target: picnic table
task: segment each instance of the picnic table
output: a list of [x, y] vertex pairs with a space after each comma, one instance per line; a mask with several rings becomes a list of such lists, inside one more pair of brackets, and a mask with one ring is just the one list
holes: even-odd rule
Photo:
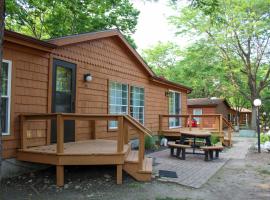
[[191, 139], [193, 140], [193, 144], [192, 146], [193, 150], [193, 154], [197, 154], [195, 153], [196, 145], [196, 139], [200, 138], [205, 140], [205, 145], [207, 146], [211, 146], [211, 142], [210, 137], [211, 139], [211, 133], [209, 131], [197, 130], [180, 130], [180, 135], [181, 133], [179, 144], [185, 144], [186, 139]]
[[[175, 142], [169, 142], [168, 145], [171, 150], [171, 156], [175, 156], [181, 158], [179, 159], [185, 160], [185, 154], [190, 154], [190, 152], [186, 152], [186, 149], [191, 148], [193, 149], [193, 153], [192, 151], [191, 154], [198, 154], [205, 155], [205, 161], [213, 160], [214, 158], [213, 153], [215, 153], [215, 159], [219, 159], [219, 152], [223, 150], [223, 146], [213, 146], [212, 147], [210, 137], [211, 139], [211, 134], [209, 131], [199, 130], [181, 130], [180, 133], [181, 134], [180, 139]], [[199, 139], [197, 138], [204, 139], [206, 143], [202, 146], [198, 146], [198, 148], [196, 144], [196, 139]], [[193, 144], [191, 145], [185, 145], [186, 139], [192, 139]], [[196, 148], [200, 150], [204, 151], [204, 153], [195, 152]], [[174, 149], [176, 149], [177, 150], [176, 155], [174, 155]]]

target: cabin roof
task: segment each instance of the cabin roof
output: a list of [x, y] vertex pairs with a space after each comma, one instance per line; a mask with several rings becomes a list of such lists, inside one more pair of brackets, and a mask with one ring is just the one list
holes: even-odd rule
[[57, 45], [41, 40], [25, 35], [13, 31], [7, 30], [5, 30], [4, 35], [4, 40], [7, 41], [16, 43], [34, 48], [40, 49], [42, 47], [46, 49], [48, 51], [53, 50], [51, 49], [57, 48]]
[[225, 105], [227, 105], [230, 109], [230, 106], [226, 99], [220, 98], [195, 98], [193, 99], [188, 99], [187, 104], [189, 106], [216, 106], [220, 104], [225, 103]]
[[230, 108], [235, 111], [239, 110], [241, 114], [242, 113], [251, 113], [253, 112], [249, 109], [245, 108], [236, 109], [238, 108], [235, 107]]
[[13, 42], [39, 49], [49, 52], [59, 47], [88, 41], [100, 39], [110, 37], [116, 37], [139, 62], [148, 74], [151, 80], [160, 84], [170, 86], [177, 89], [186, 90], [188, 94], [193, 90], [188, 87], [178, 83], [170, 81], [162, 77], [158, 77], [151, 69], [137, 51], [131, 47], [131, 46], [124, 37], [120, 31], [116, 29], [111, 29], [113, 30], [108, 30], [78, 34], [65, 36], [51, 39], [47, 40], [41, 40], [12, 31], [6, 30], [5, 31], [4, 39]]

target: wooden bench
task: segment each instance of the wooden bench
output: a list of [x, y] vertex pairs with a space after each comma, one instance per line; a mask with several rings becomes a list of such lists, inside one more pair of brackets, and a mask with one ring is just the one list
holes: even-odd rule
[[[173, 142], [169, 142], [168, 145], [169, 149], [170, 147], [171, 152], [171, 156], [175, 156], [181, 158], [179, 159], [185, 160], [186, 148], [190, 148], [192, 147], [188, 145], [178, 144], [177, 144]], [[176, 149], [176, 156], [174, 153], [174, 149]]]
[[200, 148], [200, 149], [204, 151], [205, 155], [205, 161], [213, 160], [214, 158], [213, 154], [214, 154], [215, 151], [215, 158], [218, 159], [219, 157], [219, 151], [220, 153], [223, 149], [223, 146], [205, 146]]

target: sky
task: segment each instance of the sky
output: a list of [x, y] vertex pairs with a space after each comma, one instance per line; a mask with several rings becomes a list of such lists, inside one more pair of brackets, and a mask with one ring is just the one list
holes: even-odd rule
[[139, 0], [130, 0], [134, 5], [140, 12], [139, 18], [138, 20], [137, 29], [133, 37], [138, 47], [139, 53], [143, 49], [148, 48], [154, 45], [159, 41], [163, 42], [170, 41], [177, 43], [182, 48], [186, 47], [189, 43], [189, 39], [185, 37], [175, 36], [175, 28], [168, 22], [167, 18], [172, 15], [178, 14], [172, 8], [168, 6], [167, 0], [160, 0], [156, 2], [147, 1]]

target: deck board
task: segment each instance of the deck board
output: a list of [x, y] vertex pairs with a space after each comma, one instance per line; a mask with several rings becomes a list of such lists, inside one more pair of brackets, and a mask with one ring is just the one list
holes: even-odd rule
[[[117, 151], [117, 141], [113, 140], [95, 139], [97, 140], [88, 140], [73, 142], [65, 143], [64, 146], [64, 155], [102, 155], [106, 154], [107, 155], [118, 154]], [[48, 145], [33, 147], [28, 148], [21, 151], [28, 152], [38, 153], [45, 154], [56, 154], [56, 144], [50, 144], [52, 145]], [[130, 146], [126, 145], [124, 147], [124, 152], [127, 152], [129, 147]]]

